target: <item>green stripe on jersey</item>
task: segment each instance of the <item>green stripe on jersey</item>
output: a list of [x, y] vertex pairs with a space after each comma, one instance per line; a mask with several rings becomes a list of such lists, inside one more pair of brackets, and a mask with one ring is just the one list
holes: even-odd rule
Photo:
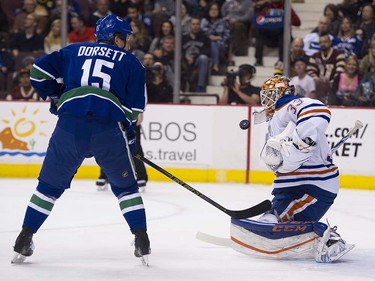
[[54, 205], [53, 203], [47, 201], [42, 199], [35, 194], [33, 194], [31, 199], [30, 202], [41, 208], [46, 210], [50, 212], [52, 209]]
[[64, 93], [59, 100], [58, 105], [59, 103], [59, 107], [64, 103], [68, 102], [77, 98], [80, 98], [89, 95], [95, 96], [99, 98], [102, 98], [108, 100], [118, 107], [117, 108], [123, 112], [123, 113], [129, 120], [133, 121], [137, 120], [138, 112], [132, 112], [132, 110], [128, 108], [128, 110], [125, 110], [123, 106], [117, 97], [112, 93], [108, 91], [98, 88], [90, 86], [81, 86], [83, 87], [76, 88], [71, 90]]
[[32, 67], [30, 71], [30, 77], [38, 80], [41, 79], [52, 80], [54, 79], [45, 73], [36, 68], [37, 67]]

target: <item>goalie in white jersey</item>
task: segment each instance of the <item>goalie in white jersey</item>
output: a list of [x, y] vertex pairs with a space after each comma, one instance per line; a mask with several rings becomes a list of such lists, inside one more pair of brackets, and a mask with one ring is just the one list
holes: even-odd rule
[[261, 158], [274, 173], [276, 177], [273, 184], [273, 192], [272, 208], [269, 213], [265, 214], [256, 222], [252, 220], [238, 220], [232, 219], [232, 241], [235, 249], [247, 253], [277, 257], [288, 257], [295, 254], [304, 253], [313, 254], [317, 262], [331, 262], [336, 260], [355, 246], [348, 244], [330, 226], [319, 222], [319, 221], [332, 205], [337, 194], [339, 186], [339, 172], [337, 166], [333, 164], [331, 151], [325, 133], [330, 121], [331, 113], [327, 106], [318, 100], [307, 98], [301, 98], [295, 95], [295, 88], [285, 76], [276, 75], [266, 81], [263, 85], [260, 93], [261, 99], [268, 121], [268, 129], [269, 137], [261, 153]]

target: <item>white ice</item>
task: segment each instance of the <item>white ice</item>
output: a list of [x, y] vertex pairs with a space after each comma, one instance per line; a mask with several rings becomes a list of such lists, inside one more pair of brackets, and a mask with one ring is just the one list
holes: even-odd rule
[[[233, 281], [254, 280], [288, 280], [319, 281], [323, 280], [358, 281], [375, 280], [375, 216], [375, 191], [367, 191], [342, 189], [334, 205], [327, 214], [331, 225], [338, 225], [338, 231], [347, 242], [356, 244], [355, 248], [335, 264], [318, 264], [311, 260], [273, 260], [259, 259], [238, 253], [230, 248], [215, 246], [198, 240], [194, 237], [198, 231], [221, 237], [229, 237], [230, 218], [225, 214], [186, 189], [172, 182], [150, 182], [146, 188], [143, 198], [147, 214], [152, 253], [149, 258], [150, 266], [146, 267], [133, 255], [132, 236], [120, 212], [117, 201], [110, 191], [98, 192], [93, 181], [74, 180], [71, 187], [57, 202], [50, 216], [34, 238], [36, 248], [33, 255], [23, 265], [11, 265], [14, 242], [20, 230], [25, 210], [37, 182], [29, 179], [0, 179], [0, 281], [35, 280], [39, 281], [112, 280], [140, 281], [177, 280]], [[233, 184], [205, 184], [191, 183], [192, 186], [228, 209], [245, 209], [265, 199], [272, 198], [270, 186]]]

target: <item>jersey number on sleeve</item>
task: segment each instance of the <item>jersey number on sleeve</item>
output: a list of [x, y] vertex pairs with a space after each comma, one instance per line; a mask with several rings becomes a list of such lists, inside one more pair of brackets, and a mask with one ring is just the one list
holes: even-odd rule
[[[91, 67], [93, 63], [93, 59], [86, 59], [81, 69], [83, 70], [83, 74], [81, 80], [81, 85], [84, 86], [90, 85], [91, 86], [104, 89], [105, 90], [109, 91], [110, 87], [111, 76], [103, 71], [103, 66], [113, 70], [114, 64], [113, 62], [109, 62], [101, 59], [96, 59], [94, 62], [94, 66], [93, 68]], [[102, 86], [99, 85], [99, 83], [88, 81], [93, 77], [102, 78]]]

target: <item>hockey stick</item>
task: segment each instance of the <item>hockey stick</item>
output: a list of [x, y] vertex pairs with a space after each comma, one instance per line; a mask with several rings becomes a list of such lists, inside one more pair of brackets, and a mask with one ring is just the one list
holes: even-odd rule
[[215, 236], [205, 233], [201, 232], [197, 232], [196, 235], [196, 239], [200, 240], [200, 241], [215, 245], [225, 247], [231, 247], [232, 242], [231, 241], [230, 239], [226, 238], [219, 237]]
[[271, 203], [269, 200], [265, 200], [262, 202], [254, 206], [247, 209], [241, 210], [230, 210], [225, 208], [205, 195], [200, 192], [181, 180], [171, 174], [162, 168], [146, 158], [138, 154], [134, 157], [149, 165], [175, 182], [193, 193], [217, 208], [231, 217], [238, 219], [242, 219], [251, 217], [259, 215], [271, 209]]
[[331, 152], [332, 154], [336, 152], [340, 146], [346, 142], [357, 130], [363, 127], [363, 123], [360, 121], [358, 120], [355, 122], [355, 126], [351, 129], [349, 131], [340, 141], [331, 148]]

